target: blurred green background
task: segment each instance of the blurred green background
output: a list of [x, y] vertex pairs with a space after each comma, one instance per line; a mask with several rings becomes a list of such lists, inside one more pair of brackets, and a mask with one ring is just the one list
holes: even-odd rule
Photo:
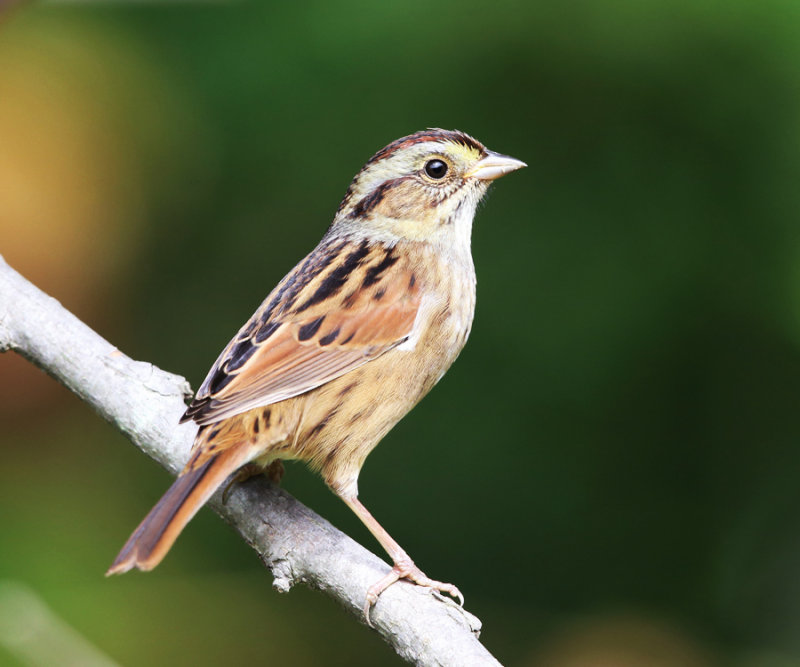
[[[478, 307], [471, 342], [444, 380], [370, 457], [361, 477], [361, 498], [428, 574], [457, 584], [484, 625], [482, 641], [504, 664], [532, 666], [800, 666], [800, 166], [800, 4], [795, 0], [581, 0], [567, 3], [443, 0], [430, 2], [191, 3], [27, 3], [0, 14], [0, 250], [6, 260], [130, 355], [187, 376], [195, 387], [229, 338], [275, 284], [320, 239], [354, 173], [378, 149], [399, 136], [430, 126], [463, 129], [498, 151], [526, 160], [530, 168], [501, 181], [477, 216], [473, 244], [478, 277]], [[122, 665], [369, 665], [401, 663], [375, 635], [321, 596], [301, 587], [279, 597], [255, 555], [210, 511], [200, 513], [156, 572], [105, 580], [102, 575], [128, 534], [169, 484], [169, 477], [65, 390], [16, 357], [0, 356], [0, 428], [4, 462], [0, 470], [0, 584], [22, 585], [97, 649]], [[375, 552], [379, 548], [347, 508], [301, 465], [291, 465], [283, 482], [289, 491]], [[14, 598], [0, 595], [0, 664], [27, 665], [6, 632]]]

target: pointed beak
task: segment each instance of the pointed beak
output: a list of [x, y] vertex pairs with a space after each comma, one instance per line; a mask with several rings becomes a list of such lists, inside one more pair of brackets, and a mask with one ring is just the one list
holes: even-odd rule
[[476, 178], [481, 180], [492, 181], [514, 171], [527, 166], [526, 163], [511, 157], [488, 151], [488, 155], [475, 164], [472, 169], [465, 174], [466, 178]]

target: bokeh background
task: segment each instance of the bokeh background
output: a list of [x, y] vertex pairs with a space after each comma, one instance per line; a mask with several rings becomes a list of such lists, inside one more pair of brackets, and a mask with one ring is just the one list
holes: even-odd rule
[[[200, 382], [221, 348], [277, 281], [322, 236], [352, 176], [373, 152], [397, 137], [430, 126], [465, 129], [494, 149], [525, 160], [530, 167], [498, 183], [473, 230], [479, 306], [470, 343], [441, 385], [373, 452], [361, 476], [361, 497], [428, 574], [458, 584], [484, 625], [483, 642], [505, 664], [527, 667], [800, 666], [800, 4], [794, 0], [580, 0], [568, 3], [442, 0], [433, 2], [178, 3], [24, 3], [0, 13], [0, 250], [6, 260], [130, 355]], [[124, 665], [400, 665], [383, 642], [325, 598], [302, 587], [280, 597], [254, 554], [213, 513], [203, 510], [156, 572], [105, 580], [102, 574], [131, 530], [168, 485], [170, 477], [62, 388], [17, 357], [0, 356], [0, 665], [36, 664], [17, 644], [23, 600], [33, 600], [109, 660]], [[379, 548], [346, 508], [300, 465], [291, 465], [283, 486], [373, 551]]]

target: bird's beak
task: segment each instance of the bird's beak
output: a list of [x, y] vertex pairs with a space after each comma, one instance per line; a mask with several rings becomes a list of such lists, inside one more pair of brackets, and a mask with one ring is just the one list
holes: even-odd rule
[[475, 164], [465, 175], [466, 178], [476, 178], [481, 180], [492, 181], [514, 171], [527, 166], [526, 163], [511, 157], [488, 151], [488, 155]]

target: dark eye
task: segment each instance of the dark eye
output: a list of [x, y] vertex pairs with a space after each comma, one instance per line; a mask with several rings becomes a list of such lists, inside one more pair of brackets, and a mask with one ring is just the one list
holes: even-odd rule
[[445, 162], [439, 159], [432, 159], [427, 162], [424, 168], [426, 173], [430, 178], [437, 179], [442, 179], [447, 174], [448, 166]]

